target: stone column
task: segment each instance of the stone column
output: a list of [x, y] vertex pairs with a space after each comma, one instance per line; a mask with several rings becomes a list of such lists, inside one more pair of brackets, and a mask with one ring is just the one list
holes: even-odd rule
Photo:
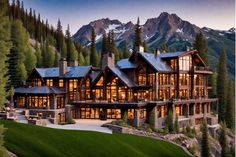
[[175, 106], [173, 103], [172, 108], [173, 120], [174, 121], [176, 117]]
[[66, 119], [66, 120], [71, 117], [72, 117], [71, 112], [72, 105], [67, 104], [65, 107]]
[[156, 73], [155, 76], [155, 84], [154, 88], [155, 92], [154, 90], [155, 93], [154, 96], [155, 100], [158, 100], [158, 73]]
[[134, 113], [135, 111], [134, 116], [134, 125], [135, 127], [139, 127], [140, 125], [140, 109], [135, 109]]
[[204, 119], [206, 119], [207, 111], [207, 103], [204, 103]]
[[189, 117], [189, 111], [190, 113], [189, 108], [190, 110], [189, 105], [189, 103], [187, 103], [186, 106], [187, 110], [186, 108], [187, 114], [186, 112], [186, 117]]

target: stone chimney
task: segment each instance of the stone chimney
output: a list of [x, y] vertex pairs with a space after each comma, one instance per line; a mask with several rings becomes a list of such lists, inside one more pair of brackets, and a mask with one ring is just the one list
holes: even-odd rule
[[65, 58], [61, 58], [59, 61], [59, 74], [60, 76], [64, 76], [66, 74], [67, 70], [67, 62]]
[[69, 62], [69, 66], [74, 67], [78, 66], [78, 61], [76, 60], [72, 60]]
[[136, 52], [144, 52], [144, 47], [140, 45], [138, 46], [136, 46], [135, 49]]
[[105, 54], [104, 53], [102, 60], [102, 64], [101, 62], [102, 66], [102, 70], [105, 70], [106, 66], [114, 67], [115, 65], [115, 57], [114, 53], [109, 52]]
[[154, 56], [156, 57], [160, 55], [160, 50], [158, 49], [157, 48], [154, 52]]

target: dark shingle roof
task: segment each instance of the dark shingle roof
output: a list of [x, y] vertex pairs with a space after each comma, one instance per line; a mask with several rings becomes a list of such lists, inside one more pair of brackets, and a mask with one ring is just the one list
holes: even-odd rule
[[135, 84], [137, 83], [135, 83], [127, 77], [127, 75], [121, 71], [118, 67], [109, 67], [108, 65], [108, 67], [121, 81], [129, 87], [132, 88], [138, 85]]
[[103, 71], [92, 71], [90, 75], [92, 79], [92, 83], [93, 82], [98, 78], [96, 77], [99, 77], [102, 72]]
[[164, 61], [158, 56], [153, 55], [155, 54], [149, 53], [139, 52], [140, 55], [150, 64], [158, 71], [163, 72], [171, 72], [172, 70], [172, 68]]
[[[93, 66], [78, 66], [74, 67], [69, 67], [67, 68], [67, 72], [65, 76], [63, 77], [70, 78], [75, 78], [84, 77], [88, 72], [91, 68]], [[51, 68], [38, 68], [34, 69], [39, 73], [40, 76], [44, 78], [45, 77], [50, 78], [55, 77], [59, 77], [59, 69], [58, 67], [55, 67]]]
[[133, 63], [129, 61], [129, 58], [125, 59], [123, 59], [117, 62], [117, 66], [121, 69], [132, 69], [137, 67], [137, 64]]
[[178, 57], [184, 54], [185, 52], [186, 54], [186, 51], [182, 51], [180, 52], [172, 52], [164, 53], [160, 53], [160, 58], [171, 58]]
[[56, 87], [40, 86], [36, 86], [32, 87], [20, 87], [15, 89], [15, 93], [30, 94], [64, 94], [65, 92], [60, 89]]

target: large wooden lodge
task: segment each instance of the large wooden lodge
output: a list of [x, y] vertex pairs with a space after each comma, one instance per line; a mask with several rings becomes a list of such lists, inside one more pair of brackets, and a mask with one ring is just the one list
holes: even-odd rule
[[100, 69], [90, 66], [79, 66], [75, 60], [67, 64], [66, 60], [62, 59], [59, 62], [59, 67], [47, 68], [35, 68], [30, 75], [27, 81], [27, 86], [16, 88], [14, 98], [15, 108], [23, 108], [29, 112], [29, 115], [36, 115], [42, 118], [48, 119], [54, 123], [60, 123], [66, 121], [67, 118], [72, 117], [75, 119], [121, 119], [126, 113], [130, 123], [138, 127], [144, 123], [149, 123], [151, 113], [155, 115], [155, 128], [161, 128], [165, 126], [165, 120], [169, 111], [173, 112], [174, 120], [177, 115], [180, 126], [190, 125], [193, 126], [199, 124], [205, 118], [210, 126], [218, 123], [218, 118], [217, 114], [213, 114], [213, 109], [217, 111], [217, 99], [208, 98], [208, 92], [211, 88], [208, 85], [208, 77], [213, 72], [208, 68], [195, 50], [182, 52], [161, 53], [158, 51], [154, 53], [142, 52], [143, 48], [139, 47], [129, 58], [118, 61], [115, 66], [114, 53], [109, 53], [105, 54], [102, 59], [102, 68]]

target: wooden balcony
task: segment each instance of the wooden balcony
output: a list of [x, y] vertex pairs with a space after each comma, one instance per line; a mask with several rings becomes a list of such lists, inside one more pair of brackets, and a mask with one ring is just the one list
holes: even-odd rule
[[194, 73], [208, 74], [213, 74], [213, 71], [209, 68], [211, 67], [206, 67], [194, 66], [193, 69]]

